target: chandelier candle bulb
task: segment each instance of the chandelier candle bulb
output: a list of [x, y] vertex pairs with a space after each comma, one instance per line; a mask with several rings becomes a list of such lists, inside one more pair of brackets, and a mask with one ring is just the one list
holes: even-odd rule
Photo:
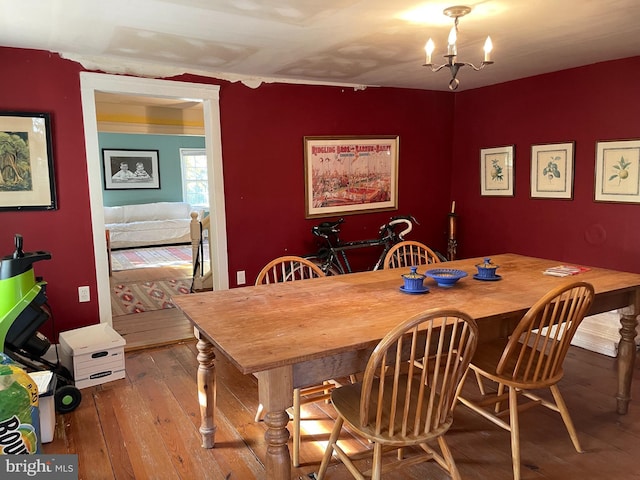
[[449, 34], [448, 41], [448, 55], [455, 55], [457, 54], [456, 43], [457, 38], [455, 25], [451, 30]]
[[484, 62], [486, 63], [491, 62], [491, 60], [490, 55], [493, 48], [492, 42], [490, 38], [490, 36], [488, 36], [485, 42], [484, 47]]
[[431, 38], [429, 38], [425, 46], [426, 58], [426, 65], [431, 65], [432, 63], [432, 54], [435, 48], [435, 44]]

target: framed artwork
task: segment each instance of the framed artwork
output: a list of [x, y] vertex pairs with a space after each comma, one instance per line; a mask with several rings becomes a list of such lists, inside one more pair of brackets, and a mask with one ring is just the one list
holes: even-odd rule
[[481, 196], [514, 196], [514, 145], [500, 147], [481, 149], [480, 160]]
[[532, 145], [531, 154], [531, 198], [549, 198], [572, 199], [573, 193], [574, 142], [553, 144]]
[[304, 137], [305, 185], [305, 218], [321, 217], [397, 209], [398, 157], [398, 136], [341, 136], [339, 137]]
[[130, 189], [160, 189], [160, 183], [159, 160], [158, 150], [128, 150], [102, 149], [103, 156], [104, 178], [105, 190]]
[[55, 210], [57, 206], [52, 151], [50, 116], [48, 113], [0, 112], [0, 210]]
[[596, 155], [595, 188], [595, 200], [600, 201], [640, 203], [640, 140], [626, 140], [624, 141], [609, 141], [597, 142]]

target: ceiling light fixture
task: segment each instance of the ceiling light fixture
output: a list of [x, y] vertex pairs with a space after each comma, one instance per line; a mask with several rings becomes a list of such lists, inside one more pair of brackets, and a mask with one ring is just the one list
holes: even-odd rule
[[478, 68], [470, 62], [457, 62], [457, 45], [456, 45], [458, 30], [458, 18], [464, 16], [471, 12], [471, 8], [467, 6], [454, 6], [445, 9], [443, 13], [449, 17], [454, 18], [454, 25], [449, 32], [447, 54], [443, 57], [447, 59], [447, 63], [435, 67], [432, 62], [432, 54], [435, 48], [435, 44], [430, 37], [425, 46], [426, 56], [426, 62], [424, 66], [429, 67], [432, 72], [437, 72], [445, 67], [449, 68], [451, 72], [452, 78], [449, 84], [449, 89], [453, 91], [457, 89], [459, 84], [457, 77], [458, 72], [461, 67], [468, 66], [472, 67], [476, 72], [493, 63], [490, 56], [492, 48], [492, 42], [488, 35], [484, 45], [484, 59]]

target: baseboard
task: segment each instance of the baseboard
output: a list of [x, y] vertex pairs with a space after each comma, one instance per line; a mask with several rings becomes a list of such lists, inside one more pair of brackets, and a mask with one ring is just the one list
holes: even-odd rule
[[[585, 318], [578, 329], [572, 341], [572, 345], [612, 357], [616, 357], [620, 336], [619, 332], [620, 326], [620, 317], [618, 311], [611, 311]], [[640, 342], [636, 337], [636, 345]]]

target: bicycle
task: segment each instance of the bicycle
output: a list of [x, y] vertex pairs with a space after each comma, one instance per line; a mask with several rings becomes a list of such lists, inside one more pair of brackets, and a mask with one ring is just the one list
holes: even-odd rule
[[[381, 268], [387, 253], [396, 243], [403, 241], [405, 236], [412, 231], [414, 223], [420, 225], [412, 215], [392, 217], [389, 222], [380, 227], [377, 238], [371, 239], [343, 242], [339, 239], [340, 231], [340, 225], [345, 222], [344, 217], [332, 222], [324, 222], [312, 227], [312, 234], [322, 239], [324, 245], [319, 248], [318, 252], [304, 257], [319, 266], [326, 275], [337, 275], [353, 272], [346, 253], [349, 250], [368, 247], [383, 246], [382, 250], [372, 270]], [[404, 225], [404, 229], [398, 231], [400, 225]]]

